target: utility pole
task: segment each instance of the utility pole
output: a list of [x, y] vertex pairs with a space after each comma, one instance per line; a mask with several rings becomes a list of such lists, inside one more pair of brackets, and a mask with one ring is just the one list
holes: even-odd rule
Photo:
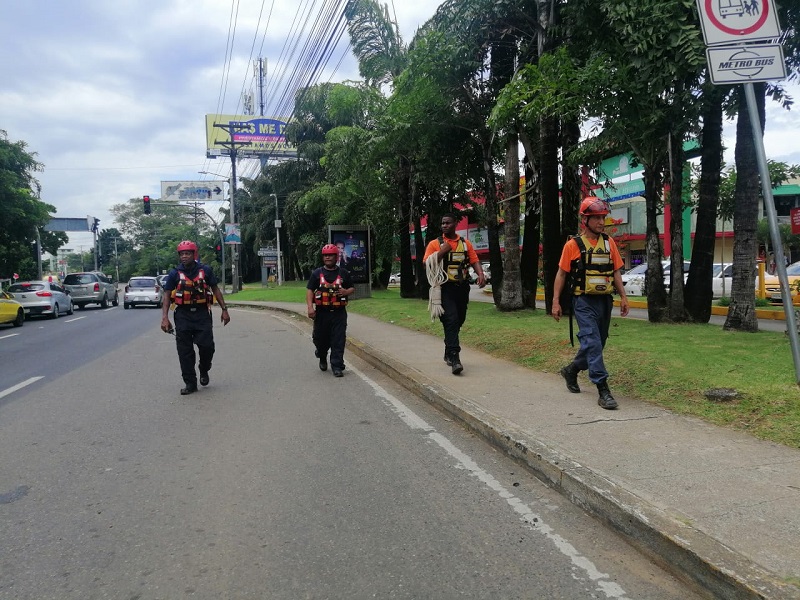
[[[237, 148], [243, 146], [248, 146], [252, 143], [248, 141], [238, 141], [234, 139], [234, 133], [242, 130], [249, 129], [251, 125], [248, 123], [241, 123], [231, 122], [227, 124], [214, 123], [214, 127], [219, 127], [228, 133], [230, 141], [217, 141], [218, 144], [228, 149], [230, 154], [232, 167], [230, 190], [230, 208], [229, 223], [232, 225], [236, 223], [235, 214], [235, 196], [237, 183], [236, 174]], [[235, 293], [241, 289], [240, 284], [240, 278], [239, 255], [237, 244], [231, 244], [231, 253], [232, 261], [231, 265], [232, 275], [232, 293]]]
[[113, 237], [114, 243], [115, 264], [116, 282], [119, 283], [119, 268], [118, 251], [117, 242], [118, 238], [115, 237], [114, 239]]

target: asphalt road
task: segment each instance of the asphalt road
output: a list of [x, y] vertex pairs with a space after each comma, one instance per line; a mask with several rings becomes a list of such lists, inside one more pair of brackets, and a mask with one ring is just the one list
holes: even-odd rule
[[[215, 326], [217, 352], [209, 387], [183, 398], [173, 337], [159, 332], [159, 310], [114, 308], [0, 331], [0, 538], [0, 599], [93, 598], [609, 598], [694, 599], [694, 593], [509, 459], [350, 355], [344, 379], [318, 370], [305, 321], [274, 313], [233, 309], [229, 327]], [[43, 378], [20, 389], [14, 386], [33, 377]]]

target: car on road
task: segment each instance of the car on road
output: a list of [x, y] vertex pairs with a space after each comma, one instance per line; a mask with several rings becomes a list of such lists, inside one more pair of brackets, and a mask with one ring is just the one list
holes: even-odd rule
[[[766, 296], [772, 303], [782, 303], [782, 297], [779, 278], [777, 275], [773, 275], [765, 274], [764, 278], [766, 291]], [[787, 265], [786, 272], [790, 290], [792, 297], [797, 296], [800, 291], [798, 287], [800, 280], [800, 261]]]
[[158, 278], [146, 276], [132, 277], [125, 287], [123, 305], [125, 309], [133, 308], [140, 305], [145, 305], [156, 306], [158, 309], [162, 307], [164, 295], [163, 289], [159, 282]]
[[157, 276], [158, 281], [160, 286], [163, 288], [168, 276], [167, 274], [163, 274], [165, 275], [161, 275]]
[[[481, 264], [487, 284], [491, 284], [491, 274], [490, 263], [486, 262], [482, 262]], [[470, 284], [474, 284], [477, 283], [477, 274], [474, 269], [470, 266], [468, 270], [468, 276]]]
[[396, 284], [400, 283], [400, 273], [395, 273], [390, 275], [389, 282], [391, 284]]
[[0, 291], [0, 324], [6, 324], [11, 323], [15, 327], [19, 327], [23, 325], [25, 318], [25, 314], [24, 309], [20, 303], [9, 293], [5, 291]]
[[25, 281], [15, 283], [8, 287], [8, 292], [13, 295], [14, 299], [23, 306], [26, 319], [35, 316], [47, 316], [53, 319], [57, 318], [62, 314], [73, 315], [73, 301], [67, 290], [57, 283], [48, 281]]
[[79, 273], [71, 273], [65, 276], [63, 283], [64, 288], [70, 292], [74, 305], [81, 309], [90, 304], [98, 304], [103, 308], [108, 308], [110, 303], [117, 307], [119, 303], [119, 296], [117, 288], [113, 281], [102, 273], [94, 272], [83, 272]]
[[621, 278], [627, 295], [632, 296], [644, 296], [645, 283], [644, 279], [647, 269], [647, 262], [635, 266], [621, 275]]

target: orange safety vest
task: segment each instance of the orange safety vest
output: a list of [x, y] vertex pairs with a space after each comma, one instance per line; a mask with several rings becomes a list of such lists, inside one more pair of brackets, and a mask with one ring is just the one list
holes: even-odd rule
[[314, 293], [314, 304], [321, 307], [336, 308], [344, 308], [347, 303], [347, 298], [339, 296], [338, 291], [342, 288], [343, 282], [340, 272], [332, 283], [326, 282], [324, 270], [320, 274], [320, 284]]
[[173, 300], [176, 305], [182, 305], [186, 306], [195, 305], [209, 305], [213, 303], [213, 293], [205, 278], [205, 274], [203, 269], [199, 269], [194, 278], [187, 277], [186, 273], [182, 271], [178, 270], [179, 280], [173, 293]]

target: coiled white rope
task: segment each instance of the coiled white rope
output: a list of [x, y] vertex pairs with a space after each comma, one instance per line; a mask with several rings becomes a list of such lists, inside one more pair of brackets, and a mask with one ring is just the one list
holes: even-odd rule
[[448, 278], [447, 273], [444, 268], [444, 262], [437, 260], [436, 254], [432, 254], [425, 262], [427, 279], [430, 285], [428, 309], [431, 316], [431, 322], [445, 313], [441, 303], [441, 285], [446, 282]]

